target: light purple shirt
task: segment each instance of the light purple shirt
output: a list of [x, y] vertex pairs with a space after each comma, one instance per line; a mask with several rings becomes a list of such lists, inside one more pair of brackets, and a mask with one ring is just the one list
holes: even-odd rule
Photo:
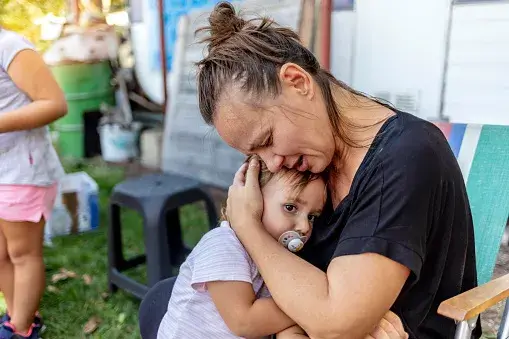
[[206, 283], [214, 281], [240, 281], [252, 284], [255, 293], [258, 298], [270, 296], [254, 263], [226, 221], [219, 226], [205, 234], [182, 265], [174, 287], [167, 311], [159, 327], [157, 339], [222, 339], [239, 338], [230, 331], [217, 310], [213, 301], [206, 288]]

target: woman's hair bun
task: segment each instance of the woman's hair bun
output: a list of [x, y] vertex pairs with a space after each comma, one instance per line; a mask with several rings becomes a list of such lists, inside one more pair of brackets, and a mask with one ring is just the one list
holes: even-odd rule
[[232, 4], [226, 1], [221, 1], [215, 6], [210, 15], [208, 20], [210, 26], [205, 28], [209, 31], [208, 43], [209, 41], [209, 49], [219, 45], [224, 41], [230, 38], [234, 34], [241, 31], [247, 22], [240, 17]]

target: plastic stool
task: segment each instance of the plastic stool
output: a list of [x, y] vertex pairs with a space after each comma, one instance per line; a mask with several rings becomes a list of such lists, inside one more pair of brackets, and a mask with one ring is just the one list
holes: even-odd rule
[[[179, 208], [198, 201], [204, 201], [207, 212], [210, 228], [217, 226], [218, 217], [214, 203], [204, 189], [204, 186], [195, 180], [172, 174], [152, 174], [127, 180], [115, 186], [110, 198], [110, 219], [108, 233], [109, 288], [113, 293], [119, 288], [126, 290], [141, 300], [150, 288], [158, 282], [172, 276], [172, 267], [178, 267], [190, 251], [183, 245], [179, 216]], [[137, 211], [143, 216], [143, 226], [145, 249], [145, 254], [126, 261], [123, 255], [122, 246], [120, 212], [120, 207], [127, 207]], [[147, 269], [148, 287], [128, 277], [121, 272], [147, 262]]]

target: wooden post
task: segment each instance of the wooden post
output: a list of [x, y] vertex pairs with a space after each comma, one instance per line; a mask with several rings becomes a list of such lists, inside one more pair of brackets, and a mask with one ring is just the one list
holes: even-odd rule
[[330, 46], [331, 28], [332, 0], [321, 0], [321, 51], [322, 67], [327, 70], [330, 70]]
[[67, 9], [68, 13], [67, 18], [69, 22], [74, 24], [78, 24], [79, 20], [80, 12], [79, 0], [67, 0]]
[[159, 22], [160, 47], [161, 55], [161, 62], [163, 85], [163, 91], [164, 95], [163, 106], [163, 115], [166, 111], [166, 106], [168, 101], [167, 84], [167, 66], [166, 43], [165, 39], [164, 18], [164, 0], [158, 0]]

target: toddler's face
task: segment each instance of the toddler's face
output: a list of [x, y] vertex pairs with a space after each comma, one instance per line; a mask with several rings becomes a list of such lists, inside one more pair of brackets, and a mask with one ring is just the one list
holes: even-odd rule
[[314, 220], [319, 216], [325, 203], [326, 194], [324, 181], [321, 179], [312, 180], [302, 191], [296, 198], [293, 188], [288, 179], [284, 176], [279, 178], [274, 178], [267, 183], [262, 191], [264, 202], [264, 207], [262, 220], [263, 224], [269, 233], [277, 240], [284, 232], [293, 230], [299, 233], [303, 236], [310, 237]]

